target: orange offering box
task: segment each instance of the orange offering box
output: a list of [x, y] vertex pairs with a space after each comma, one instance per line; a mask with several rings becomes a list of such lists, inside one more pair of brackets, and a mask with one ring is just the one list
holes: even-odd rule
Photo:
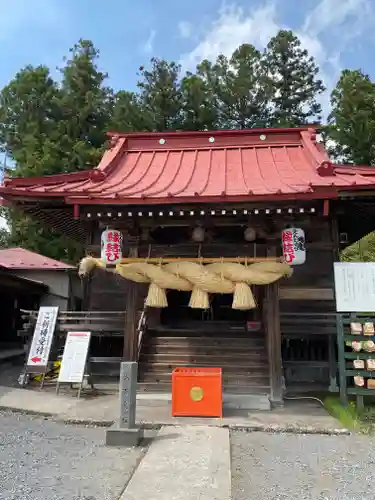
[[172, 416], [222, 417], [222, 368], [200, 368], [188, 367], [186, 368], [176, 368], [172, 374]]

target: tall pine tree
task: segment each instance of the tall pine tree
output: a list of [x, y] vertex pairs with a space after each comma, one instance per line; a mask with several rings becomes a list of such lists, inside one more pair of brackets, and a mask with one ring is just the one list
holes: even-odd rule
[[332, 92], [331, 97], [332, 110], [329, 116], [326, 131], [331, 145], [330, 152], [338, 161], [366, 165], [375, 165], [375, 85], [368, 76], [358, 70], [344, 70], [341, 75], [336, 87]]
[[61, 70], [62, 77], [60, 107], [62, 118], [60, 125], [60, 143], [65, 154], [64, 171], [70, 171], [83, 170], [95, 167], [100, 160], [106, 139], [106, 134], [111, 117], [112, 101], [112, 90], [104, 85], [107, 75], [99, 70], [97, 64], [99, 53], [90, 40], [80, 40], [70, 51], [70, 58], [66, 59], [65, 65]]
[[281, 30], [278, 34], [271, 39], [267, 46], [265, 54], [265, 63], [268, 75], [268, 87], [272, 89], [270, 126], [279, 127], [290, 127], [303, 125], [312, 122], [318, 122], [321, 118], [321, 106], [318, 101], [319, 95], [323, 93], [325, 89], [323, 83], [318, 77], [319, 69], [313, 58], [309, 56], [308, 51], [302, 48], [300, 40], [290, 31]]
[[49, 68], [42, 66], [35, 67], [27, 66], [16, 74], [9, 84], [4, 87], [0, 94], [0, 140], [2, 148], [11, 158], [14, 162], [16, 175], [27, 177], [53, 173], [59, 169], [60, 149], [58, 145], [59, 137], [59, 121], [61, 117], [59, 103], [61, 96], [60, 90], [50, 75]]
[[134, 132], [151, 131], [153, 126], [152, 121], [148, 113], [143, 110], [139, 97], [136, 93], [125, 91], [119, 91], [114, 95], [112, 108], [111, 119], [109, 125], [110, 131], [125, 132]]
[[138, 83], [140, 102], [142, 109], [148, 116], [152, 124], [152, 130], [161, 132], [168, 130], [175, 130], [179, 128], [181, 116], [181, 93], [179, 84], [180, 68], [178, 64], [155, 58], [151, 58], [151, 66], [148, 70], [142, 66], [140, 68], [140, 79]]
[[184, 130], [206, 130], [213, 129], [217, 126], [218, 114], [215, 97], [206, 83], [199, 75], [188, 73], [182, 80], [180, 84], [181, 96], [181, 115], [179, 119], [179, 127]]
[[219, 55], [215, 63], [205, 60], [198, 66], [197, 71], [204, 81], [213, 96], [212, 100], [215, 104], [218, 117], [217, 123], [220, 128], [237, 128], [241, 129], [257, 127], [263, 127], [267, 124], [270, 93], [267, 84], [266, 73], [261, 54], [253, 45], [245, 44], [236, 49], [229, 59], [223, 55]]
[[[15, 164], [12, 175], [28, 177], [87, 169], [97, 165], [102, 154], [111, 113], [112, 99], [112, 92], [104, 86], [105, 75], [98, 70], [97, 64], [98, 53], [91, 42], [82, 40], [71, 50], [71, 57], [62, 69], [62, 81], [60, 85], [53, 81], [46, 67], [28, 67], [21, 71], [0, 93], [0, 138], [3, 148], [9, 153]], [[8, 209], [6, 215], [10, 228], [9, 245], [22, 246], [55, 258], [75, 262], [82, 250], [78, 244], [67, 243], [66, 239], [13, 209]]]

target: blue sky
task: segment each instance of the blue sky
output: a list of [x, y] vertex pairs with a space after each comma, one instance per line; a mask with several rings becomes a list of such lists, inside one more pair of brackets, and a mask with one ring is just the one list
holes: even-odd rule
[[[375, 0], [237, 0], [222, 2], [218, 0], [190, 0], [184, 3], [173, 0], [113, 0], [106, 2], [95, 0], [0, 0], [1, 11], [0, 22], [0, 86], [4, 85], [13, 77], [17, 70], [27, 64], [46, 64], [54, 71], [73, 44], [80, 38], [90, 38], [101, 52], [100, 66], [110, 75], [109, 83], [115, 88], [135, 89], [137, 68], [148, 61], [151, 56], [155, 56], [179, 61], [185, 69], [194, 69], [195, 64], [204, 58], [214, 59], [218, 53], [230, 54], [240, 43], [252, 43], [260, 48], [281, 28], [292, 28], [300, 37], [304, 45], [319, 63], [325, 84], [331, 90], [342, 68], [360, 68], [375, 78]], [[323, 104], [327, 104], [328, 96], [324, 96]]]

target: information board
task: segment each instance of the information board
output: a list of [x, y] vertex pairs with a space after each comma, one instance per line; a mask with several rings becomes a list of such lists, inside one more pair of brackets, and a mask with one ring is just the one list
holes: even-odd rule
[[57, 319], [59, 307], [50, 307], [44, 306], [46, 307], [40, 307], [29, 353], [27, 364], [27, 371], [31, 373], [41, 373], [45, 371], [48, 364], [49, 357]]
[[340, 263], [334, 263], [334, 276], [335, 284], [336, 306], [337, 312], [365, 312], [369, 313], [375, 311], [375, 263], [345, 262]]
[[63, 356], [58, 379], [58, 383], [82, 383], [85, 373], [85, 368], [87, 359], [89, 343], [90, 343], [91, 332], [68, 332], [63, 354]]

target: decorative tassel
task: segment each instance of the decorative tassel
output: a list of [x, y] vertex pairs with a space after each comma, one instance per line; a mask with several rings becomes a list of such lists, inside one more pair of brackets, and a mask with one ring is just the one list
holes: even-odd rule
[[256, 308], [257, 306], [254, 296], [251, 290], [250, 286], [245, 283], [236, 283], [234, 292], [233, 297], [232, 308], [238, 310], [247, 310]]
[[160, 288], [159, 286], [154, 283], [151, 283], [148, 290], [148, 294], [146, 300], [145, 305], [152, 308], [164, 308], [168, 306], [167, 298], [165, 289]]
[[194, 287], [192, 291], [189, 303], [189, 307], [197, 309], [208, 309], [209, 307], [209, 297], [208, 293], [204, 291], [197, 287]]

